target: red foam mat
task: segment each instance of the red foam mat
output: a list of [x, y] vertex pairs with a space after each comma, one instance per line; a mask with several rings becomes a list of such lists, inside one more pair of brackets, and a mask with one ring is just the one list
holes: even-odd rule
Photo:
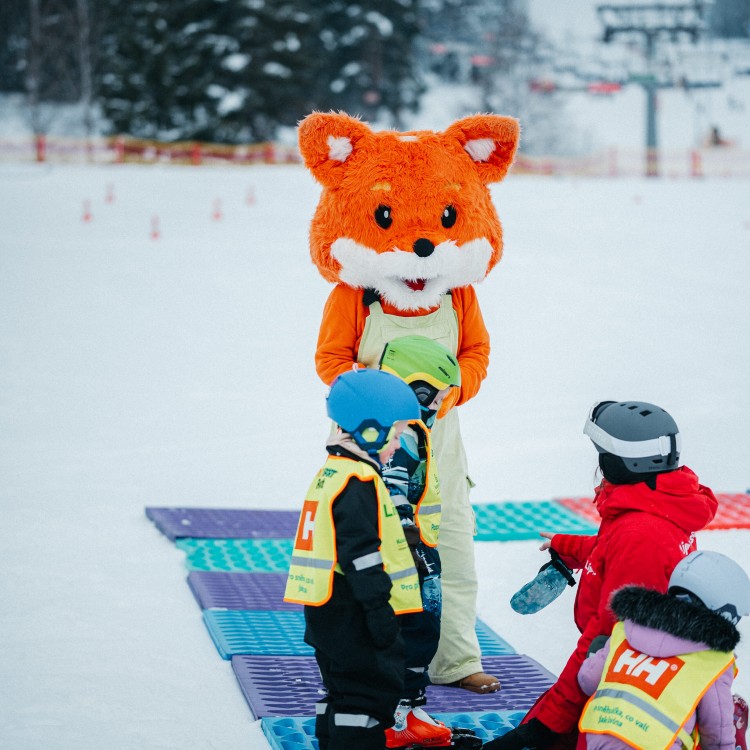
[[[716, 516], [706, 528], [718, 530], [725, 529], [745, 529], [750, 528], [750, 493], [715, 493], [719, 504]], [[601, 520], [593, 502], [593, 498], [587, 498], [559, 498], [555, 500], [569, 510], [576, 513], [585, 518], [598, 524]]]

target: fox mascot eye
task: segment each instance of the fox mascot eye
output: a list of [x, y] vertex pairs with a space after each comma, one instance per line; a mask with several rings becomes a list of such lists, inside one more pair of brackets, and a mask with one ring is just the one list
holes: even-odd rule
[[377, 208], [374, 215], [377, 224], [384, 229], [388, 229], [393, 223], [391, 208], [388, 206], [380, 204]]
[[453, 205], [448, 205], [444, 210], [441, 219], [442, 226], [445, 228], [449, 228], [453, 227], [455, 223], [457, 218], [457, 214], [456, 210]]

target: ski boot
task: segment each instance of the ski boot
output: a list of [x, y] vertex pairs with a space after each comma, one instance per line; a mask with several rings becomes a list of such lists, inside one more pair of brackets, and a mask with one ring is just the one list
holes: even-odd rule
[[481, 747], [482, 741], [470, 730], [449, 728], [442, 722], [430, 716], [422, 709], [421, 705], [414, 705], [422, 701], [402, 700], [397, 707], [395, 715], [396, 722], [394, 727], [386, 729], [386, 747], [402, 750], [419, 750], [423, 748], [459, 748], [463, 750], [474, 750]]

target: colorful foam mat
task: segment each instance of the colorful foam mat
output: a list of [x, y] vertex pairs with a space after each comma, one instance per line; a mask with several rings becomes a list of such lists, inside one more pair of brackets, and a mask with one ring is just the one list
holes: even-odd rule
[[186, 552], [186, 565], [191, 570], [216, 571], [230, 572], [234, 571], [255, 572], [287, 572], [290, 564], [293, 539], [204, 539], [182, 538], [176, 540], [176, 546]]
[[[302, 716], [286, 716], [279, 718], [262, 718], [261, 723], [262, 729], [273, 750], [318, 750], [318, 743], [314, 736], [314, 718]], [[525, 715], [525, 711], [491, 711], [487, 712], [435, 713], [436, 718], [450, 726], [471, 730], [485, 742], [500, 736], [517, 726]]]
[[[236, 655], [312, 655], [313, 651], [304, 641], [305, 621], [302, 611], [269, 611], [208, 609], [203, 612], [204, 622], [222, 658], [228, 659]], [[482, 655], [491, 656], [516, 653], [513, 647], [482, 621], [477, 620], [475, 627]]]
[[201, 609], [267, 610], [302, 611], [302, 605], [282, 601], [288, 577], [287, 573], [198, 571], [191, 571], [188, 576], [188, 583]]
[[[715, 493], [718, 503], [717, 515], [706, 528], [710, 530], [720, 530], [746, 528], [750, 528], [750, 493]], [[557, 498], [558, 503], [574, 513], [598, 526], [601, 520], [598, 512], [594, 504], [594, 499], [590, 497], [568, 498]]]
[[486, 504], [478, 504], [473, 506], [476, 519], [477, 533], [475, 540], [480, 541], [501, 541], [537, 539], [540, 530], [552, 530], [558, 533], [596, 534], [598, 526], [587, 518], [553, 501], [539, 502], [509, 502]]
[[[301, 656], [261, 656], [237, 655], [232, 657], [232, 667], [251, 710], [256, 718], [272, 716], [301, 716], [314, 714], [314, 705], [323, 693], [319, 670], [314, 658]], [[431, 712], [492, 711], [527, 711], [542, 693], [554, 683], [555, 677], [530, 657], [518, 654], [483, 657], [482, 662], [484, 670], [499, 677], [503, 689], [495, 693], [481, 695], [454, 687], [431, 685], [427, 688], [427, 707]]]
[[267, 538], [292, 538], [295, 534], [299, 514], [297, 510], [233, 509], [211, 508], [180, 508], [146, 507], [146, 515], [166, 537], [172, 540], [179, 538], [233, 538], [238, 539]]

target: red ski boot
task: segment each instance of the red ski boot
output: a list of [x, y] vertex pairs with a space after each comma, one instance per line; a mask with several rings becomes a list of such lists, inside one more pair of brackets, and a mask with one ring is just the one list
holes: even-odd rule
[[451, 747], [453, 736], [451, 729], [441, 722], [432, 718], [420, 706], [414, 707], [411, 701], [401, 701], [398, 706], [395, 713], [396, 722], [394, 727], [386, 729], [386, 748], [439, 747]]

